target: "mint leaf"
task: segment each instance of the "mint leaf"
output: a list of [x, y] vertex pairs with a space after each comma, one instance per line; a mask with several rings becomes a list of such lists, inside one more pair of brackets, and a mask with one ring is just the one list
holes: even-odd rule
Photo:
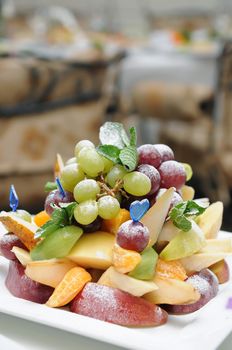
[[136, 146], [137, 144], [137, 133], [135, 127], [131, 127], [129, 131], [130, 133], [130, 146]]
[[136, 147], [132, 146], [128, 146], [121, 150], [119, 157], [122, 163], [126, 168], [127, 170], [132, 171], [136, 169], [138, 160], [138, 155]]
[[170, 219], [172, 220], [174, 225], [183, 231], [188, 232], [192, 227], [191, 221], [187, 218], [190, 217], [195, 217], [200, 215], [205, 211], [206, 207], [207, 206], [202, 206], [198, 203], [195, 201], [185, 201], [178, 204], [172, 208], [169, 214]]
[[68, 222], [69, 222], [69, 225], [71, 225], [74, 214], [74, 210], [77, 205], [77, 203], [76, 202], [72, 202], [70, 203], [59, 203], [60, 207], [65, 210]]
[[120, 149], [118, 147], [111, 145], [99, 145], [96, 150], [101, 155], [115, 163], [119, 163], [119, 159]]
[[54, 190], [57, 189], [57, 186], [56, 182], [48, 182], [46, 183], [44, 188], [45, 192], [49, 192]]
[[77, 204], [76, 202], [73, 202], [69, 203], [59, 203], [60, 207], [60, 208], [56, 206], [51, 216], [51, 219], [36, 231], [35, 236], [36, 240], [38, 238], [44, 238], [56, 231], [56, 230], [60, 228], [71, 224], [74, 212], [74, 210]]
[[129, 146], [130, 142], [126, 132], [122, 124], [121, 123], [113, 122], [106, 122], [101, 126], [99, 134], [99, 138], [102, 145], [112, 145], [117, 147], [122, 150], [125, 146]]

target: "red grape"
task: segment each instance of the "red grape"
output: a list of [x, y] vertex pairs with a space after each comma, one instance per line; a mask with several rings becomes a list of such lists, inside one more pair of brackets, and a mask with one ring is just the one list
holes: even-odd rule
[[144, 174], [150, 179], [151, 183], [151, 189], [148, 195], [152, 195], [153, 194], [159, 189], [160, 183], [160, 175], [157, 169], [151, 165], [147, 164], [143, 164], [139, 166], [137, 170], [138, 171]]
[[0, 241], [0, 251], [5, 258], [9, 260], [16, 260], [16, 257], [14, 253], [12, 252], [11, 251], [14, 246], [28, 250], [16, 235], [12, 233], [8, 233], [4, 235], [3, 236]]
[[99, 215], [93, 222], [87, 225], [82, 225], [78, 224], [78, 226], [80, 226], [83, 230], [84, 232], [89, 233], [95, 232], [100, 230], [102, 222], [102, 219]]
[[163, 162], [159, 168], [159, 172], [161, 177], [161, 187], [166, 188], [174, 187], [178, 190], [185, 184], [186, 178], [186, 174], [184, 166], [180, 163], [176, 161], [172, 160], [168, 160], [170, 161]]
[[121, 247], [125, 249], [133, 250], [139, 252], [143, 251], [146, 247], [149, 241], [149, 231], [147, 227], [145, 226], [140, 222], [135, 222], [131, 220], [124, 222], [119, 228], [116, 238], [117, 244]]
[[160, 166], [161, 162], [161, 155], [154, 145], [150, 144], [146, 144], [141, 146], [137, 149], [138, 152], [139, 164], [148, 164], [153, 166], [156, 168], [158, 168]]
[[174, 154], [171, 148], [168, 146], [164, 144], [156, 144], [154, 145], [155, 147], [158, 151], [160, 153], [162, 162], [164, 162], [170, 160], [174, 160]]
[[53, 214], [54, 208], [50, 205], [53, 204], [59, 206], [59, 203], [69, 203], [74, 201], [74, 198], [72, 193], [67, 191], [65, 191], [65, 197], [64, 197], [60, 194], [59, 190], [55, 190], [51, 192], [50, 192], [47, 197], [45, 201], [45, 210], [47, 213], [47, 214], [51, 216], [52, 212]]

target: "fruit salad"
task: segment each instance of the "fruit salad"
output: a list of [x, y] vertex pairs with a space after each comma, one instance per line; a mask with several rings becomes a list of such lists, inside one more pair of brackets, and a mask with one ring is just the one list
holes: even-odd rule
[[145, 144], [137, 147], [136, 129], [132, 127], [127, 134], [121, 123], [106, 122], [100, 129], [98, 146], [87, 140], [79, 141], [76, 145], [72, 157], [64, 163], [61, 156], [57, 155], [54, 171], [54, 178], [45, 184], [46, 197], [43, 211], [33, 216], [23, 210], [18, 209], [18, 198], [13, 184], [10, 193], [10, 204], [12, 211], [0, 213], [0, 221], [8, 232], [1, 237], [0, 250], [2, 256], [9, 260], [9, 268], [5, 283], [11, 295], [54, 308], [65, 307], [71, 312], [124, 326], [158, 326], [167, 322], [169, 314], [181, 315], [191, 313], [201, 308], [218, 294], [219, 284], [226, 283], [229, 279], [229, 266], [225, 259], [232, 253], [232, 238], [221, 239], [217, 236], [222, 223], [223, 207], [221, 202], [210, 204], [207, 198], [194, 199], [194, 188], [185, 184], [192, 176], [191, 166], [177, 161], [171, 148], [163, 144]]

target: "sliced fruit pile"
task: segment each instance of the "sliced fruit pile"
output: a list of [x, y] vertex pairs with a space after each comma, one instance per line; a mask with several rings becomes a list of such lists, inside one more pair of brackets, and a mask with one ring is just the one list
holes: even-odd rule
[[196, 311], [217, 295], [219, 283], [226, 283], [229, 279], [229, 267], [225, 258], [232, 253], [232, 239], [221, 239], [217, 237], [221, 226], [223, 210], [222, 203], [218, 202], [210, 205], [206, 199], [194, 199], [194, 189], [185, 183], [192, 177], [191, 166], [176, 161], [172, 150], [167, 145], [144, 145], [136, 147], [136, 128], [130, 128], [130, 138], [121, 124], [108, 122], [100, 128], [100, 143], [97, 147], [89, 140], [82, 140], [75, 145], [74, 156], [64, 164], [62, 158], [58, 154], [54, 170], [55, 181], [46, 183], [45, 189], [49, 192], [45, 201], [45, 209], [33, 218], [27, 212], [14, 208], [14, 212], [1, 212], [0, 220], [9, 233], [5, 234], [0, 241], [0, 253], [11, 261], [5, 285], [14, 296], [39, 303], [45, 303], [49, 307], [60, 307], [68, 304], [72, 312], [125, 326], [156, 326], [166, 323], [169, 313], [184, 314]]

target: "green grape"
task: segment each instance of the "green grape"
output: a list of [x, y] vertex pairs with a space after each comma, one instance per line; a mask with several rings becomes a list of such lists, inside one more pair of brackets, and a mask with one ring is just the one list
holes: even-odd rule
[[73, 158], [68, 159], [65, 165], [68, 165], [77, 163], [77, 161], [76, 157], [71, 157]]
[[71, 226], [67, 226], [58, 229], [48, 236], [32, 249], [31, 254], [30, 252], [32, 260], [43, 260], [55, 258], [59, 258], [66, 257], [69, 253], [77, 241], [81, 236], [83, 232], [82, 228], [72, 225]]
[[112, 167], [113, 167], [114, 163], [110, 160], [102, 156], [101, 157], [104, 163], [104, 171], [103, 171], [105, 174], [109, 172]]
[[77, 183], [84, 179], [85, 177], [85, 175], [83, 171], [79, 165], [74, 163], [72, 164], [66, 165], [63, 169], [61, 173], [61, 178], [60, 178], [62, 186], [63, 186], [65, 190], [72, 192]]
[[97, 177], [99, 173], [101, 173], [104, 169], [104, 163], [101, 157], [97, 152], [95, 148], [93, 148], [83, 147], [79, 153], [78, 160], [80, 165], [83, 170], [88, 176]]
[[126, 191], [130, 194], [136, 196], [143, 196], [149, 193], [151, 189], [151, 182], [149, 178], [144, 174], [137, 171], [134, 171], [124, 176], [123, 181], [124, 182], [123, 186]]
[[91, 223], [97, 218], [98, 214], [98, 206], [96, 201], [94, 200], [87, 200], [77, 205], [74, 211], [74, 216], [77, 222], [82, 225], [87, 225]]
[[120, 209], [120, 205], [117, 199], [109, 195], [101, 197], [98, 201], [98, 206], [99, 216], [103, 218], [104, 219], [111, 219], [115, 217], [118, 213]]
[[192, 178], [193, 172], [192, 167], [187, 163], [182, 163], [183, 167], [184, 165], [186, 176], [186, 181], [188, 181]]
[[28, 222], [31, 223], [32, 217], [31, 219], [31, 214], [28, 212], [24, 210], [20, 209], [19, 209], [15, 212], [14, 213], [15, 215], [20, 218], [23, 219], [23, 220]]
[[84, 147], [91, 148], [95, 148], [94, 144], [91, 141], [87, 140], [82, 140], [80, 141], [76, 144], [74, 153], [76, 158], [78, 158], [78, 156], [80, 152]]
[[117, 180], [123, 179], [123, 178], [127, 173], [126, 169], [121, 165], [115, 165], [109, 172], [106, 177], [106, 182], [113, 188], [115, 185]]
[[90, 199], [94, 199], [95, 201], [97, 194], [101, 193], [100, 192], [100, 187], [96, 181], [92, 179], [86, 179], [81, 181], [75, 186], [74, 192], [73, 192], [75, 200], [79, 203]]

